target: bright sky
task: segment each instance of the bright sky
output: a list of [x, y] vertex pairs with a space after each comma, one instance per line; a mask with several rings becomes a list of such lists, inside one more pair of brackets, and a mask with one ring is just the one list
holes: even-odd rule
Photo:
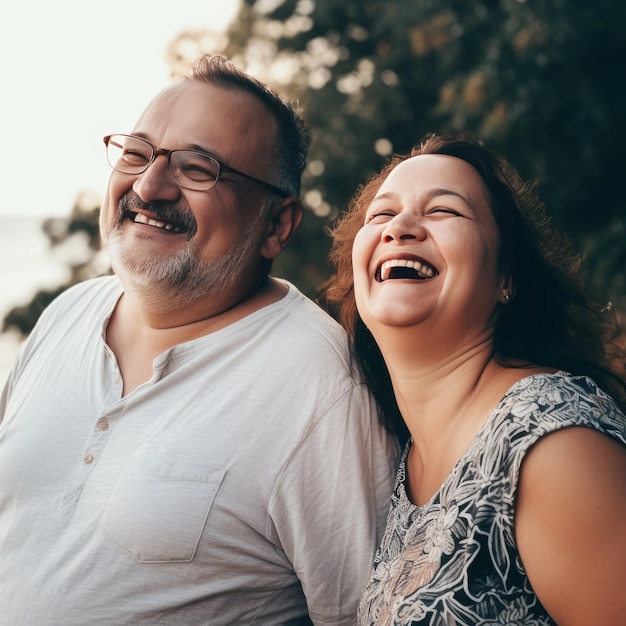
[[112, 132], [128, 132], [153, 95], [169, 83], [168, 67], [165, 61], [166, 46], [185, 29], [224, 31], [237, 12], [240, 0], [178, 0], [172, 3], [160, 3], [155, 0], [23, 0], [19, 1], [3, 0], [0, 9], [0, 78], [2, 82], [2, 107], [0, 111], [0, 157], [2, 192], [0, 203], [0, 216], [26, 215], [33, 216], [67, 215], [81, 190], [92, 191], [101, 199], [109, 174], [101, 137]]

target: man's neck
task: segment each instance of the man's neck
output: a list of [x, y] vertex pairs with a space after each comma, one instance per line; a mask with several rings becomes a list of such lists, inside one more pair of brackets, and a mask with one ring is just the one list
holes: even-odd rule
[[123, 292], [114, 310], [106, 331], [106, 341], [116, 356], [124, 384], [124, 395], [151, 377], [153, 359], [174, 346], [217, 331], [230, 325], [262, 308], [282, 299], [288, 292], [287, 284], [268, 277], [257, 288], [242, 299], [233, 301], [215, 296], [193, 302], [184, 306], [165, 308], [159, 311], [143, 306], [143, 301], [132, 292]]

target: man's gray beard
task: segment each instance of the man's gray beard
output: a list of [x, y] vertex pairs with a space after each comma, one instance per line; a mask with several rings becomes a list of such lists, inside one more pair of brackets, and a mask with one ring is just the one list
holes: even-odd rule
[[231, 247], [221, 258], [208, 262], [201, 261], [192, 240], [189, 240], [184, 248], [173, 256], [163, 258], [153, 257], [148, 258], [135, 256], [134, 251], [122, 244], [122, 225], [118, 226], [109, 233], [106, 247], [114, 270], [123, 283], [132, 285], [132, 288], [150, 308], [162, 311], [172, 310], [205, 297], [209, 294], [229, 289], [239, 282], [248, 278], [243, 273], [257, 271], [262, 260], [259, 249], [266, 234], [266, 211], [261, 210], [255, 219], [241, 236], [240, 245]]

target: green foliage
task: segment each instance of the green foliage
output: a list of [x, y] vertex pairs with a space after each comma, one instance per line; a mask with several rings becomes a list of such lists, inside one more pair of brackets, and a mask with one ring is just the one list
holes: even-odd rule
[[81, 195], [67, 218], [50, 218], [44, 221], [43, 230], [48, 239], [52, 253], [59, 253], [68, 269], [68, 278], [64, 283], [54, 288], [38, 290], [29, 303], [13, 307], [3, 318], [2, 332], [14, 330], [25, 337], [29, 334], [43, 310], [61, 293], [74, 284], [110, 271], [107, 259], [101, 249], [98, 223], [99, 207], [89, 203], [88, 198]]
[[[201, 52], [221, 52], [289, 98], [299, 102], [312, 135], [309, 163], [303, 180], [303, 195], [308, 211], [290, 246], [276, 261], [273, 273], [287, 277], [312, 296], [329, 274], [327, 225], [347, 206], [357, 187], [379, 168], [391, 153], [405, 153], [428, 132], [471, 132], [508, 158], [524, 177], [537, 181], [540, 196], [545, 200], [557, 224], [565, 229], [584, 253], [589, 282], [610, 297], [615, 306], [626, 312], [626, 249], [626, 210], [621, 178], [623, 163], [621, 148], [626, 142], [626, 126], [620, 122], [626, 106], [626, 88], [624, 79], [626, 4], [618, 0], [597, 0], [592, 4], [576, 0], [325, 0], [243, 0], [238, 17], [223, 42], [218, 35], [203, 31], [184, 32], [168, 46], [172, 76], [180, 75]], [[95, 254], [95, 215], [84, 224], [76, 214], [67, 223], [67, 232], [84, 229]], [[96, 270], [88, 263], [72, 267], [71, 283]], [[56, 245], [64, 245], [64, 233]]]
[[38, 290], [29, 303], [12, 307], [5, 316], [3, 321], [2, 332], [14, 330], [24, 337], [30, 333], [40, 315], [51, 302], [55, 298], [63, 292], [70, 285], [63, 285], [53, 289]]
[[[346, 207], [357, 186], [378, 169], [390, 152], [403, 153], [426, 134], [435, 131], [465, 131], [475, 134], [510, 160], [523, 176], [535, 181], [555, 220], [586, 253], [589, 280], [625, 309], [624, 279], [626, 268], [623, 235], [626, 223], [626, 208], [621, 188], [622, 146], [626, 138], [621, 118], [626, 106], [626, 87], [622, 79], [626, 45], [622, 27], [626, 24], [626, 4], [613, 0], [599, 0], [592, 5], [575, 0], [530, 1], [518, 0], [471, 2], [464, 0], [289, 0], [281, 1], [247, 0], [232, 30], [226, 55], [262, 74], [280, 91], [300, 101], [313, 138], [304, 188], [311, 210], [331, 219]], [[324, 269], [328, 243], [317, 220], [311, 232], [301, 231], [295, 244], [298, 250], [306, 237], [307, 265]], [[295, 267], [292, 276], [302, 285]]]

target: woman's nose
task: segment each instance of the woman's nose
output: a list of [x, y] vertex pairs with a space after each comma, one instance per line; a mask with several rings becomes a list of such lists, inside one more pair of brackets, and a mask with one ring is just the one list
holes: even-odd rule
[[423, 240], [426, 236], [427, 232], [421, 219], [415, 215], [410, 215], [404, 212], [396, 215], [388, 222], [382, 233], [382, 238], [384, 242], [398, 241], [410, 239], [416, 239]]
[[145, 202], [164, 200], [172, 202], [178, 200], [180, 193], [180, 188], [176, 183], [170, 171], [168, 159], [168, 155], [159, 155], [154, 160], [142, 174], [138, 174], [132, 186], [133, 191]]

